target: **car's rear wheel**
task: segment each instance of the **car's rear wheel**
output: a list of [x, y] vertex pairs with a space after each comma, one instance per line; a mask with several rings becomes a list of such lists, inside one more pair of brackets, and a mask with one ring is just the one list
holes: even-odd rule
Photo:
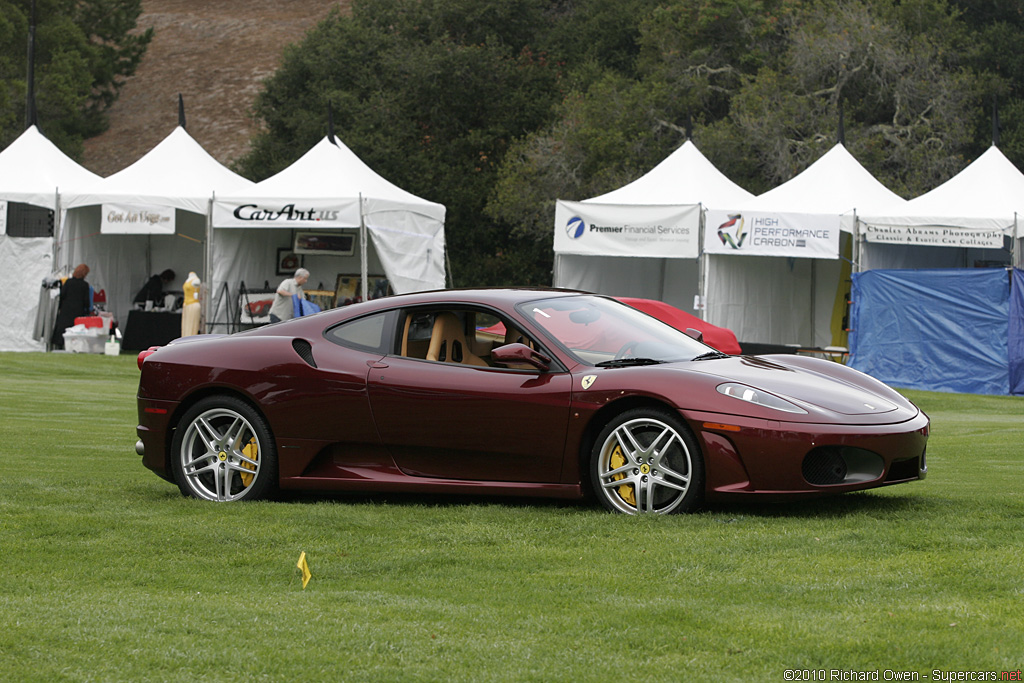
[[199, 401], [184, 414], [172, 442], [172, 468], [176, 482], [184, 495], [207, 500], [225, 502], [266, 497], [276, 487], [277, 469], [276, 447], [265, 419], [246, 402], [231, 396], [212, 396]]
[[703, 502], [704, 468], [702, 456], [694, 438], [683, 421], [666, 410], [651, 408], [639, 408], [624, 412], [606, 425], [597, 438], [591, 457], [591, 482], [598, 499], [611, 511], [629, 514], [663, 514], [691, 511]]

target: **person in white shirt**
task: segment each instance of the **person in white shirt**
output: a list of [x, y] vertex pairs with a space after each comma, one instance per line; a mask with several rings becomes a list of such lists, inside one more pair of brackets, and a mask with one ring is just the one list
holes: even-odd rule
[[274, 301], [270, 310], [270, 319], [271, 323], [294, 318], [293, 301], [292, 296], [297, 295], [304, 298], [303, 285], [308, 281], [310, 273], [304, 268], [300, 268], [295, 271], [294, 276], [281, 282], [276, 291]]

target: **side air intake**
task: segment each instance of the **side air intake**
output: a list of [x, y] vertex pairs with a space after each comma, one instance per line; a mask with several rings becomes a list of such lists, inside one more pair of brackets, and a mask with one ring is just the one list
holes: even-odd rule
[[292, 345], [294, 350], [307, 364], [314, 368], [318, 367], [313, 356], [311, 344], [307, 341], [303, 339], [292, 339]]

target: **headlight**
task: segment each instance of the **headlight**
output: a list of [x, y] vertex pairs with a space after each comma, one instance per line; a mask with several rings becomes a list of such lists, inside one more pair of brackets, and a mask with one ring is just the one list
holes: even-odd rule
[[727, 396], [765, 407], [791, 413], [807, 414], [807, 411], [788, 401], [772, 394], [749, 386], [737, 383], [725, 383], [717, 386], [717, 391]]

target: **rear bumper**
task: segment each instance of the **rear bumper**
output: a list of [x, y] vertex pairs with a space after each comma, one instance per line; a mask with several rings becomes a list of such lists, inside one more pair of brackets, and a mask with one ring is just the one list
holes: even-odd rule
[[168, 457], [173, 430], [173, 419], [178, 406], [177, 402], [138, 398], [137, 404], [138, 412], [138, 423], [136, 431], [139, 438], [135, 448], [137, 454], [142, 456], [143, 465], [161, 477], [169, 481], [173, 480]]

